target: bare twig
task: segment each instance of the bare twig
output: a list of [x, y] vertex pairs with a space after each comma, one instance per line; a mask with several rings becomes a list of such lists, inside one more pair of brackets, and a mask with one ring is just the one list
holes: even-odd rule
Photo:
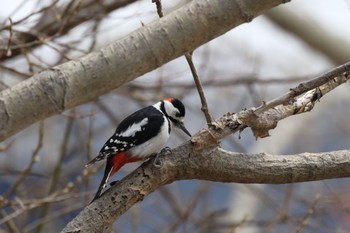
[[38, 143], [32, 154], [30, 163], [28, 165], [23, 171], [18, 178], [14, 183], [9, 190], [5, 192], [3, 196], [6, 197], [10, 196], [13, 192], [15, 192], [18, 187], [30, 173], [35, 163], [39, 161], [39, 156], [38, 154], [43, 145], [44, 133], [44, 122], [42, 121], [40, 121], [39, 126], [39, 134]]
[[[10, 231], [10, 232], [15, 233], [20, 233], [20, 231], [14, 222], [15, 221], [11, 221], [9, 220], [5, 222], [7, 226]], [[0, 209], [0, 217], [3, 218], [7, 218], [8, 216], [8, 215], [3, 208], [1, 211]], [[0, 226], [2, 221], [3, 220], [0, 220]]]
[[[60, 202], [78, 196], [83, 196], [87, 195], [85, 193], [81, 193], [78, 195], [67, 194], [58, 192], [54, 192], [56, 193], [52, 193], [52, 194], [40, 199], [29, 200], [25, 200], [17, 199], [15, 203], [12, 205], [16, 206], [16, 210], [14, 212], [7, 214], [2, 218], [0, 220], [0, 225], [11, 222], [13, 219], [19, 216], [29, 210], [34, 209], [46, 204]], [[80, 202], [79, 206], [83, 205]]]
[[[212, 118], [209, 112], [209, 110], [205, 96], [201, 82], [199, 77], [192, 59], [192, 53], [194, 52], [189, 52], [185, 54], [185, 57], [189, 66], [197, 88], [197, 90], [199, 94], [202, 106], [201, 109], [202, 110], [204, 114], [208, 125], [212, 123]], [[163, 12], [161, 2], [161, 0], [152, 0], [152, 2], [156, 4], [157, 8], [157, 12], [159, 17], [162, 18], [163, 16]]]
[[[67, 148], [72, 129], [75, 119], [73, 118], [68, 118], [67, 121], [64, 134], [64, 137], [62, 141], [61, 147], [60, 156], [54, 169], [51, 182], [49, 189], [49, 194], [51, 194], [55, 191], [58, 184], [62, 169], [63, 161], [67, 153]], [[43, 205], [43, 206], [40, 213], [40, 218], [44, 218], [45, 219], [48, 213], [49, 207], [50, 207], [49, 203], [47, 203]], [[44, 226], [44, 225], [40, 224], [38, 227], [36, 232], [39, 233], [43, 230]]]
[[311, 204], [309, 207], [307, 212], [294, 232], [296, 233], [300, 233], [303, 229], [308, 223], [308, 221], [310, 218], [312, 214], [314, 214], [316, 206], [320, 200], [320, 194], [316, 195], [315, 199]]
[[[13, 35], [12, 27], [13, 23], [11, 18], [9, 18], [10, 25], [8, 27], [9, 32], [9, 36], [7, 45], [7, 49], [5, 50], [6, 54], [6, 56], [11, 56], [11, 43]], [[1, 48], [0, 50], [1, 52]]]
[[163, 17], [163, 12], [162, 7], [161, 0], [151, 0], [153, 1], [151, 2], [156, 4], [157, 12], [160, 18]]
[[208, 125], [209, 125], [213, 122], [212, 119], [211, 114], [210, 116], [209, 110], [204, 92], [200, 79], [198, 75], [195, 67], [193, 63], [192, 57], [192, 53], [186, 53], [185, 56], [191, 70], [197, 89], [197, 90], [199, 94], [202, 106], [201, 109], [202, 110], [204, 114]]
[[[21, 23], [22, 23], [27, 20], [31, 17], [42, 13], [53, 8], [59, 0], [53, 0], [52, 3], [47, 6], [42, 8], [37, 11], [31, 13], [21, 19], [17, 20], [18, 21], [13, 22], [13, 25], [17, 25]], [[0, 28], [0, 30], [5, 30], [9, 28], [10, 26], [11, 25]], [[10, 14], [10, 15], [14, 15], [19, 8], [17, 8], [17, 9]], [[24, 4], [19, 4], [18, 7], [24, 6]], [[24, 0], [23, 3], [25, 2]], [[10, 20], [10, 17], [9, 18]]]
[[[247, 127], [251, 128], [256, 138], [269, 136], [268, 130], [275, 128], [280, 120], [293, 115], [307, 112], [311, 110], [317, 102], [319, 100], [326, 94], [332, 90], [350, 79], [350, 73], [347, 72], [338, 74], [334, 71], [331, 77], [328, 71], [326, 74], [322, 75], [317, 78], [307, 82], [308, 86], [306, 87], [301, 84], [292, 90], [297, 90], [296, 93], [285, 94], [256, 109], [254, 108], [242, 111], [236, 114], [227, 114], [212, 124], [215, 129], [225, 129], [221, 132], [226, 132], [217, 137], [216, 136], [216, 131], [211, 132], [212, 136], [218, 140], [222, 139], [222, 136], [241, 131]], [[310, 87], [315, 87], [314, 83], [318, 83], [320, 85], [313, 89]], [[339, 69], [338, 72], [344, 71], [343, 69]], [[230, 127], [225, 127], [224, 125], [228, 125]], [[320, 81], [325, 79], [325, 82]]]
[[339, 76], [347, 72], [350, 72], [350, 62], [348, 62], [333, 69], [309, 81], [308, 81], [301, 83], [296, 87], [295, 88], [291, 88], [289, 92], [288, 92], [284, 95], [263, 104], [262, 105], [255, 109], [255, 114], [259, 114], [278, 105], [284, 104], [289, 102], [291, 99], [304, 93], [308, 91], [316, 88], [330, 81], [337, 76]]
[[[119, 8], [128, 5], [136, 0], [125, 0], [108, 2], [101, 6], [101, 1], [96, 1], [92, 0], [79, 2], [78, 7], [74, 6], [70, 11], [66, 12], [67, 8], [65, 5], [56, 7], [56, 14], [46, 14], [46, 12], [54, 7], [58, 1], [56, 0], [49, 5], [13, 23], [17, 24], [21, 23], [35, 15], [41, 13], [42, 17], [35, 26], [26, 32], [19, 32], [13, 35], [16, 38], [21, 38], [21, 41], [16, 41], [12, 40], [11, 48], [12, 52], [11, 56], [6, 56], [6, 54], [0, 54], [0, 60], [2, 61], [13, 58], [23, 53], [23, 49], [28, 50], [28, 51], [40, 45], [38, 42], [38, 37], [56, 37], [66, 33], [83, 22], [96, 18], [102, 12], [109, 13]], [[64, 18], [59, 21], [57, 20], [57, 16], [61, 16], [65, 17], [68, 16], [68, 19]], [[7, 29], [9, 26], [1, 28], [1, 30]], [[31, 33], [35, 30], [36, 34]], [[16, 49], [17, 42], [19, 45]], [[78, 1], [70, 1], [74, 3]]]

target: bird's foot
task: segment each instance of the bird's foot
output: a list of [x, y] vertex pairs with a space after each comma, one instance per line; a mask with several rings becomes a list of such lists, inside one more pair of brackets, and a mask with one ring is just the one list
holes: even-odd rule
[[170, 147], [164, 147], [160, 152], [156, 154], [153, 161], [153, 165], [158, 168], [162, 167], [161, 166], [161, 162], [160, 164], [159, 157], [160, 155], [164, 155], [171, 154], [171, 150]]
[[161, 153], [157, 153], [154, 157], [153, 164], [154, 167], [159, 168], [161, 167], [161, 164], [158, 158], [160, 154]]
[[169, 147], [164, 147], [160, 152], [160, 154], [162, 154], [166, 155], [171, 154], [171, 148]]

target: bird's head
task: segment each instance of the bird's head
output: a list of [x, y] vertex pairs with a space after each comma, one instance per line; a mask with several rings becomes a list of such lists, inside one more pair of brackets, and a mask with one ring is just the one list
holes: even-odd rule
[[191, 137], [191, 135], [187, 129], [185, 127], [183, 122], [185, 115], [185, 108], [182, 102], [179, 100], [175, 98], [167, 98], [162, 101], [163, 103], [164, 109], [161, 110], [164, 112], [164, 113], [170, 120], [174, 125], [182, 130], [188, 135]]

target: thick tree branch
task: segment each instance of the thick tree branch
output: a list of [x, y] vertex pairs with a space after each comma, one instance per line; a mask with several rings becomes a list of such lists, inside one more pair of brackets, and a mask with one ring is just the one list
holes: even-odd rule
[[170, 14], [146, 26], [139, 29], [125, 37], [98, 51], [87, 55], [75, 61], [71, 61], [42, 72], [12, 87], [0, 92], [0, 141], [3, 140], [35, 122], [89, 101], [115, 88], [180, 56], [221, 35], [236, 26], [249, 21], [273, 7], [286, 1], [284, 0], [276, 0], [260, 1], [256, 0], [244, 1], [234, 0], [210, 1], [194, 0]]
[[142, 201], [144, 197], [155, 191], [160, 187], [178, 180], [197, 179], [221, 182], [252, 183], [263, 183], [278, 184], [310, 181], [346, 177], [350, 177], [350, 150], [339, 151], [320, 153], [305, 153], [297, 155], [240, 154], [234, 153], [215, 147], [207, 148], [201, 151], [196, 151], [190, 141], [172, 151], [172, 154], [161, 157], [161, 168], [157, 168], [152, 165], [152, 161], [145, 163], [110, 189], [99, 199], [88, 206], [74, 219], [61, 232], [101, 232], [106, 226], [110, 226], [118, 216], [122, 214], [136, 203]]

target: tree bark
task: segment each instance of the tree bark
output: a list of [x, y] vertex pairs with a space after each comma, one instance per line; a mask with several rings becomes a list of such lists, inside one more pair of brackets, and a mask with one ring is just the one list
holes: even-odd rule
[[125, 37], [107, 46], [96, 52], [91, 53], [77, 60], [70, 61], [37, 74], [31, 78], [0, 92], [0, 142], [35, 122], [92, 100], [99, 96], [108, 92], [131, 80], [164, 64], [182, 55], [188, 51], [192, 51], [201, 45], [237, 26], [245, 22], [249, 22], [255, 17], [265, 12], [272, 7], [285, 2], [285, 0], [269, 0], [265, 1], [251, 0], [247, 1], [237, 0], [206, 1], [200, 0], [194, 0], [163, 18], [137, 30]]
[[100, 198], [88, 206], [61, 231], [62, 233], [69, 232], [102, 232], [105, 228], [109, 226], [121, 215], [136, 203], [142, 201], [144, 197], [148, 195], [164, 185], [180, 180], [198, 179], [219, 182], [252, 183], [280, 184], [311, 181], [346, 177], [350, 177], [350, 150], [346, 150], [320, 153], [306, 153], [294, 155], [244, 154], [230, 152], [217, 147], [213, 146], [204, 150], [196, 151], [190, 140], [181, 146], [173, 150], [171, 154], [160, 157], [161, 167], [157, 168], [153, 166], [153, 161], [148, 161], [115, 185], [110, 189]]

